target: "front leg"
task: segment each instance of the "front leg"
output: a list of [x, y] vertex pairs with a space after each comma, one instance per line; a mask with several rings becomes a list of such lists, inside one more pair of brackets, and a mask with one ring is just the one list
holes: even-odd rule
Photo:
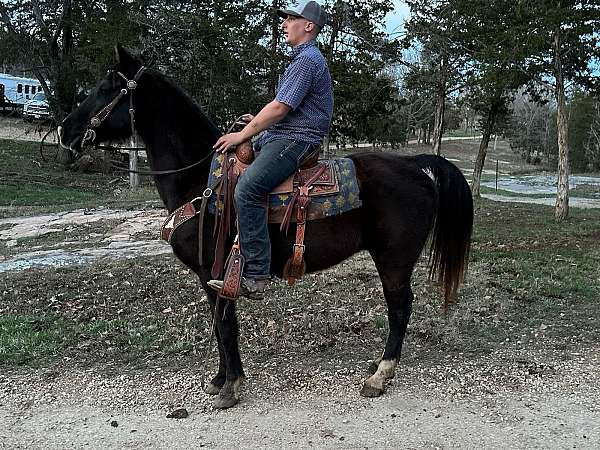
[[[219, 332], [216, 328], [215, 318], [216, 293], [211, 289], [206, 289], [207, 295], [210, 305], [212, 320], [211, 325], [214, 329], [209, 330], [211, 333], [215, 332], [215, 337], [217, 341], [217, 345], [219, 356], [219, 364], [217, 373], [208, 384], [204, 385], [204, 391], [210, 395], [218, 395], [226, 381], [226, 372], [225, 355], [221, 337]], [[210, 352], [210, 349], [206, 350]]]
[[245, 379], [244, 373], [239, 352], [238, 342], [239, 330], [236, 314], [236, 306], [235, 301], [221, 298], [217, 301], [216, 310], [216, 319], [217, 331], [220, 336], [222, 345], [223, 356], [226, 372], [224, 385], [223, 385], [213, 403], [216, 408], [223, 409], [231, 407], [239, 402], [241, 388]]

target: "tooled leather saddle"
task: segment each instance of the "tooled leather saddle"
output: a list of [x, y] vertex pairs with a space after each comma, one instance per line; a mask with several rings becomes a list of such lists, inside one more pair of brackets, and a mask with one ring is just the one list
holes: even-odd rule
[[[304, 161], [299, 170], [280, 185], [269, 195], [268, 223], [280, 223], [280, 231], [287, 231], [291, 222], [296, 222], [296, 237], [291, 254], [284, 268], [283, 275], [291, 285], [305, 273], [304, 252], [304, 240], [306, 221], [322, 218], [341, 213], [360, 206], [360, 200], [352, 161], [347, 159], [319, 161], [317, 152], [310, 160]], [[186, 221], [199, 214], [199, 259], [202, 266], [203, 245], [202, 241], [204, 217], [207, 208], [216, 216], [214, 233], [216, 238], [214, 263], [211, 272], [213, 278], [220, 279], [225, 269], [224, 286], [219, 295], [228, 298], [237, 298], [244, 262], [237, 239], [234, 242], [227, 260], [225, 260], [225, 250], [232, 237], [236, 235], [234, 202], [233, 197], [238, 179], [252, 162], [255, 157], [251, 142], [247, 141], [237, 146], [235, 150], [227, 153], [215, 155], [212, 163], [207, 187], [202, 196], [187, 203], [171, 213], [165, 221], [161, 230], [161, 237], [169, 243], [175, 230]]]
[[[290, 197], [284, 208], [270, 209], [268, 219], [269, 223], [280, 223], [280, 231], [287, 232], [291, 221], [296, 221], [296, 236], [292, 254], [284, 266], [283, 275], [291, 285], [305, 273], [305, 264], [303, 256], [305, 248], [304, 243], [306, 221], [310, 220], [309, 207], [312, 197], [339, 193], [339, 185], [332, 166], [326, 162], [318, 162], [318, 151], [308, 160], [304, 161], [299, 170], [274, 189], [271, 193]], [[224, 156], [221, 163], [222, 171], [221, 181], [215, 190], [217, 197], [217, 240], [212, 275], [219, 279], [223, 269], [225, 243], [233, 228], [232, 223], [235, 216], [233, 197], [238, 179], [253, 161], [255, 157], [251, 142], [246, 141]], [[233, 281], [239, 278], [243, 269], [243, 258], [236, 240], [227, 262], [222, 297], [236, 297], [238, 285]]]

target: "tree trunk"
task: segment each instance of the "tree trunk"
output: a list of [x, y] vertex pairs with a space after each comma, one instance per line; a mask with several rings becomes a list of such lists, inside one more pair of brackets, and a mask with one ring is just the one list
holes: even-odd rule
[[558, 160], [558, 169], [557, 192], [555, 207], [555, 220], [560, 221], [565, 220], [569, 214], [569, 159], [568, 136], [568, 122], [565, 97], [560, 48], [561, 44], [560, 39], [560, 29], [557, 29], [554, 37], [554, 42], [555, 62], [554, 60], [556, 83], [557, 117], [557, 130], [559, 155]]
[[434, 119], [433, 134], [432, 148], [434, 153], [439, 156], [441, 153], [441, 145], [443, 130], [443, 121], [445, 109], [445, 92], [439, 91], [437, 97], [435, 115]]
[[472, 183], [471, 185], [472, 195], [478, 198], [480, 197], [480, 182], [489, 143], [496, 120], [498, 109], [497, 105], [494, 102], [490, 107], [483, 131], [483, 135], [480, 144], [474, 168]]
[[436, 106], [434, 119], [432, 148], [434, 153], [439, 156], [441, 153], [441, 144], [443, 131], [443, 123], [445, 110], [446, 90], [447, 56], [443, 53], [440, 63], [440, 72], [436, 95]]
[[275, 97], [278, 79], [277, 49], [280, 33], [280, 22], [278, 16], [275, 11], [280, 7], [280, 0], [272, 0], [272, 9], [273, 7], [271, 22], [271, 35], [270, 50], [271, 56], [268, 86], [269, 93], [271, 97]]

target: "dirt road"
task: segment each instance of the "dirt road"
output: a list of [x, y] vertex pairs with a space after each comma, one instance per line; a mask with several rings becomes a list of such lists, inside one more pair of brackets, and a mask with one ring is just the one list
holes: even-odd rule
[[[188, 368], [178, 370], [160, 369], [131, 372], [101, 374], [102, 368], [85, 368], [57, 374], [50, 370], [28, 373], [21, 371], [0, 375], [0, 446], [7, 448], [63, 449], [68, 448], [290, 448], [499, 448], [598, 448], [600, 444], [600, 411], [598, 405], [598, 369], [590, 375], [590, 366], [571, 363], [562, 365], [559, 373], [546, 372], [522, 377], [520, 384], [506, 385], [502, 369], [485, 361], [479, 366], [454, 366], [459, 361], [425, 367], [411, 354], [404, 367], [400, 367], [385, 396], [377, 399], [364, 399], [357, 394], [361, 378], [359, 373], [337, 377], [328, 370], [302, 374], [308, 380], [279, 389], [276, 374], [273, 390], [264, 385], [261, 374], [256, 380], [249, 372], [249, 382], [241, 404], [228, 411], [212, 411], [209, 397], [200, 391], [200, 371]], [[190, 415], [184, 419], [166, 419], [166, 415], [173, 407], [186, 407]], [[291, 367], [284, 377], [300, 375], [305, 369]], [[328, 387], [323, 395], [316, 392], [322, 384]], [[457, 378], [443, 378], [453, 372]]]

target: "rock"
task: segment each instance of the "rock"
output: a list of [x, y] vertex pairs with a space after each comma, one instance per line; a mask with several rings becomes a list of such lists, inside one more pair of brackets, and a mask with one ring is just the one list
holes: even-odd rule
[[110, 423], [111, 427], [115, 427], [114, 428], [118, 427], [118, 422], [116, 420], [112, 420]]
[[189, 415], [188, 411], [184, 408], [178, 408], [168, 414], [167, 414], [166, 418], [183, 419], [188, 417]]

